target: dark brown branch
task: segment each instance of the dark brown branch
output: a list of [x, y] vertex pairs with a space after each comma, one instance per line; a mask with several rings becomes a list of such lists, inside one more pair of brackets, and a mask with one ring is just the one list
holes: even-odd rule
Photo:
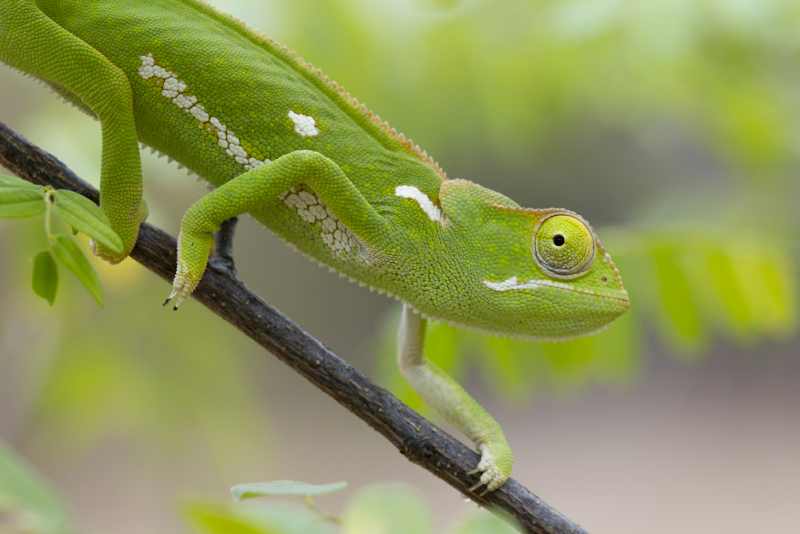
[[[496, 509], [514, 518], [527, 532], [541, 534], [587, 534], [584, 530], [544, 502], [515, 480], [510, 480], [498, 490], [485, 496], [467, 490], [475, 483], [474, 477], [467, 474], [478, 463], [478, 455], [460, 442], [429, 422], [326, 348], [318, 341], [248, 290], [241, 282], [230, 277], [223, 268], [210, 267], [193, 297], [199, 301], [291, 367], [389, 440], [408, 459], [426, 469], [479, 504]], [[35, 183], [76, 191], [97, 202], [98, 193], [53, 156], [33, 145], [0, 122], [0, 164], [21, 177]], [[158, 228], [144, 223], [132, 255], [135, 260], [168, 281], [172, 279], [176, 262], [176, 240]]]

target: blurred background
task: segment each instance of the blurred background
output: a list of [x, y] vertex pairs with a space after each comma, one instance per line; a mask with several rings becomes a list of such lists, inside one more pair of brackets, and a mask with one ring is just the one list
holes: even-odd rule
[[[620, 266], [632, 299], [633, 311], [597, 337], [549, 345], [497, 339], [435, 326], [429, 356], [458, 377], [501, 422], [516, 453], [515, 478], [592, 532], [635, 533], [792, 531], [800, 520], [800, 339], [797, 328], [800, 199], [800, 5], [794, 0], [463, 0], [215, 0], [211, 3], [293, 48], [435, 156], [452, 177], [467, 178], [504, 193], [526, 206], [571, 208], [589, 218]], [[191, 302], [176, 316], [159, 307], [169, 287], [130, 260], [114, 268], [96, 263], [107, 294], [101, 310], [75, 281], [65, 278], [53, 309], [29, 290], [32, 257], [45, 246], [40, 221], [0, 220], [0, 439], [35, 466], [61, 495], [77, 532], [188, 533], [181, 508], [197, 499], [224, 502], [235, 483], [273, 479], [348, 480], [354, 489], [382, 480], [409, 483], [430, 508], [437, 532], [473, 512], [474, 507], [437, 479], [409, 463], [366, 425], [199, 305]], [[299, 256], [250, 220], [244, 220], [237, 235], [238, 269], [249, 286], [346, 359], [417, 408], [424, 409], [398, 376], [392, 354], [397, 304], [354, 286]], [[87, 180], [99, 176], [100, 127], [39, 84], [0, 65], [0, 120], [58, 156]], [[148, 152], [144, 162], [150, 221], [176, 234], [182, 212], [207, 188]], [[336, 513], [348, 496], [328, 497], [325, 509]]]

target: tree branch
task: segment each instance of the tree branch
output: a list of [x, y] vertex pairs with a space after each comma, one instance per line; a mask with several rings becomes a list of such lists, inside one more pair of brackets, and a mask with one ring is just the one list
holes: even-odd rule
[[[478, 463], [479, 456], [463, 444], [416, 413], [387, 391], [371, 382], [367, 377], [330, 351], [314, 338], [251, 292], [239, 281], [230, 277], [224, 270], [210, 266], [193, 296], [220, 317], [236, 327], [388, 439], [408, 459], [429, 471], [477, 503], [512, 516], [527, 532], [539, 534], [587, 534], [585, 530], [555, 510], [512, 478], [498, 490], [484, 496], [468, 490], [476, 480], [466, 473]], [[80, 179], [55, 157], [28, 142], [0, 122], [0, 164], [21, 177], [35, 183], [75, 191], [97, 202], [98, 192]], [[157, 228], [144, 223], [131, 257], [166, 280], [171, 282], [176, 263], [176, 239]]]

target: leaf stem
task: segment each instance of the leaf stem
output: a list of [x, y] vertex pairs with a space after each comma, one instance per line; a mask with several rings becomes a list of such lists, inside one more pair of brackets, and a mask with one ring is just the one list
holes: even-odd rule
[[53, 243], [54, 237], [52, 230], [52, 215], [54, 200], [54, 195], [55, 189], [49, 185], [44, 188], [45, 212], [44, 222], [45, 228], [45, 232], [49, 243]]
[[306, 505], [310, 510], [318, 515], [323, 520], [327, 522], [331, 523], [335, 525], [341, 525], [342, 521], [340, 517], [334, 515], [328, 514], [324, 512], [318, 507], [314, 498], [310, 496], [306, 496], [304, 500]]

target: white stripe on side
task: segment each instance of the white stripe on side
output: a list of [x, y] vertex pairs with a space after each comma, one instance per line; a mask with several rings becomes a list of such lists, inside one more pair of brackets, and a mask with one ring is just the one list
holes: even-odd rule
[[572, 289], [572, 287], [564, 283], [548, 280], [540, 280], [534, 279], [520, 283], [515, 275], [510, 278], [500, 282], [492, 282], [487, 280], [483, 281], [484, 285], [493, 290], [501, 292], [505, 291], [525, 289], [536, 289], [542, 287], [552, 287], [564, 289]]
[[396, 186], [395, 193], [397, 196], [414, 200], [425, 213], [431, 221], [442, 223], [444, 219], [442, 212], [430, 199], [427, 195], [414, 186], [404, 185]]

